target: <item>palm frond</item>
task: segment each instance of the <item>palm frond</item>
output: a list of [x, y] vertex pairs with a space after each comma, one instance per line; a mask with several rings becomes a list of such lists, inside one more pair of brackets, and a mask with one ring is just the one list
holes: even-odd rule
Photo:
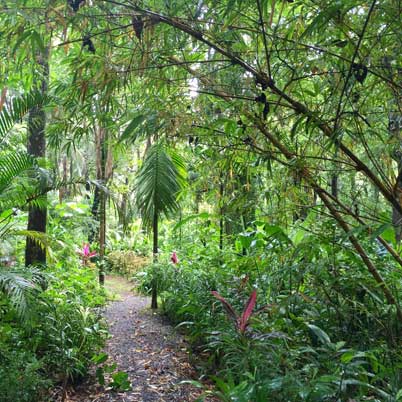
[[23, 236], [27, 237], [32, 240], [36, 243], [43, 249], [48, 250], [46, 251], [51, 252], [51, 247], [54, 242], [49, 235], [43, 232], [30, 230], [12, 230], [8, 233], [11, 235]]
[[48, 102], [48, 97], [43, 95], [39, 90], [34, 90], [19, 97], [15, 98], [7, 105], [1, 110], [0, 115], [0, 148], [7, 135], [13, 126], [18, 122], [22, 120], [24, 116], [28, 113], [30, 109], [41, 106]]
[[35, 158], [25, 153], [11, 152], [0, 156], [0, 212], [12, 208], [20, 208], [30, 203], [39, 206], [44, 205], [41, 196], [46, 192], [42, 191], [44, 187], [50, 187], [48, 181], [48, 172], [44, 169], [40, 168], [36, 162]]
[[183, 187], [185, 182], [184, 171], [184, 164], [180, 165], [176, 165], [175, 161], [182, 163], [177, 155], [173, 161], [162, 145], [156, 144], [151, 147], [148, 152], [144, 163], [138, 173], [136, 185], [137, 194], [136, 199], [137, 206], [141, 212], [144, 224], [147, 226], [151, 226], [155, 213], [158, 217], [162, 214], [168, 216], [178, 210], [179, 206], [177, 199], [177, 195]]
[[17, 313], [20, 319], [26, 321], [29, 315], [29, 298], [39, 289], [39, 285], [43, 283], [44, 279], [43, 274], [37, 270], [15, 269], [11, 270], [0, 266], [0, 292], [5, 296]]
[[11, 186], [13, 185], [15, 179], [23, 174], [30, 172], [37, 166], [34, 158], [26, 153], [21, 153], [13, 152], [4, 155], [0, 155], [0, 194], [7, 190]]

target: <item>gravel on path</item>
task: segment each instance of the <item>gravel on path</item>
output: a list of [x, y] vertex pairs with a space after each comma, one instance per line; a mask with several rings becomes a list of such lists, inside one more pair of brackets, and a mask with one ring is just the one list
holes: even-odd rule
[[[149, 298], [132, 294], [131, 288], [132, 284], [123, 278], [115, 276], [106, 277], [107, 287], [113, 292], [118, 294], [119, 300], [110, 303], [105, 311], [105, 318], [108, 324], [111, 337], [108, 341], [105, 350], [111, 360], [117, 364], [117, 370], [123, 371], [127, 373], [132, 386], [131, 391], [117, 392], [109, 388], [97, 385], [93, 375], [74, 390], [69, 392], [66, 401], [77, 402], [187, 402], [196, 401], [203, 391], [191, 384], [182, 384], [183, 380], [195, 380], [198, 376], [189, 362], [186, 342], [158, 313], [151, 310]], [[205, 401], [213, 401], [216, 399], [208, 398]]]

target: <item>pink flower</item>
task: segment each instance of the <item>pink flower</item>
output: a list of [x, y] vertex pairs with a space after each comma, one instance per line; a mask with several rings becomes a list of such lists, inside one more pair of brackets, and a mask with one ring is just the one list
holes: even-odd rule
[[170, 261], [174, 264], [177, 264], [179, 262], [176, 252], [173, 252], [170, 259], [172, 260]]
[[79, 250], [78, 253], [81, 257], [83, 265], [87, 265], [87, 264], [91, 258], [97, 255], [97, 253], [96, 251], [90, 252], [90, 248], [89, 243], [85, 243], [83, 246], [82, 250]]
[[85, 257], [89, 256], [90, 252], [90, 248], [88, 243], [87, 243], [83, 246], [83, 250], [82, 251], [84, 256], [87, 256]]

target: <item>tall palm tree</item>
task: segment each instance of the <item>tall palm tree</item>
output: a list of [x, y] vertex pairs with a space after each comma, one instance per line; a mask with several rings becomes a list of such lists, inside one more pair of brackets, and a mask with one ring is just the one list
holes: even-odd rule
[[[137, 192], [136, 203], [141, 213], [143, 222], [146, 227], [152, 228], [153, 234], [153, 248], [154, 262], [157, 262], [158, 246], [158, 224], [159, 218], [163, 215], [168, 216], [177, 211], [179, 207], [177, 196], [180, 191], [185, 185], [185, 166], [181, 157], [175, 153], [168, 153], [164, 146], [160, 144], [154, 144], [148, 151], [144, 162], [138, 173], [137, 180]], [[152, 288], [152, 297], [151, 308], [157, 308], [157, 285], [155, 279]]]

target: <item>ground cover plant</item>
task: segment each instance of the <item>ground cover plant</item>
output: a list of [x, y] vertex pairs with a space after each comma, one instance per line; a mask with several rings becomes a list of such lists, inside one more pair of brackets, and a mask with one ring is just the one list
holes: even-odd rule
[[[7, 401], [43, 400], [54, 385], [61, 387], [64, 400], [67, 386], [86, 376], [89, 365], [99, 362], [106, 333], [99, 316], [106, 297], [103, 287], [107, 272], [114, 271], [134, 279], [140, 290], [152, 296], [152, 308], [159, 308], [190, 340], [201, 378], [212, 379], [216, 389], [204, 391], [224, 401], [402, 401], [401, 299], [402, 179], [401, 134], [401, 8], [399, 0], [372, 1], [282, 0], [119, 1], [5, 0], [0, 3], [0, 339], [0, 395]], [[127, 385], [129, 376], [118, 374], [115, 382]]]

